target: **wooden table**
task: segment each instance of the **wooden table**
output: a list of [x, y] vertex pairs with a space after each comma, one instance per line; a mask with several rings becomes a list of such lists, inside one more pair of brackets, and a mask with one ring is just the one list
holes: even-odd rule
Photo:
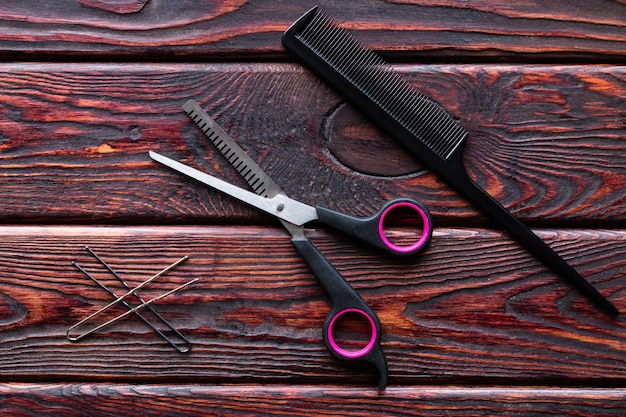
[[[3, 416], [353, 415], [486, 416], [523, 415], [626, 416], [626, 321], [601, 314], [586, 298], [545, 267], [406, 152], [362, 118], [336, 94], [283, 50], [280, 34], [315, 2], [265, 1], [68, 0], [49, 2], [6, 1], [0, 7], [0, 294], [0, 409]], [[549, 2], [473, 1], [319, 1], [320, 7], [396, 66], [409, 80], [455, 115], [470, 133], [465, 154], [467, 168], [476, 181], [524, 221], [619, 308], [626, 312], [626, 65], [626, 2], [555, 0]], [[339, 233], [313, 224], [306, 233], [378, 314], [383, 326], [382, 345], [389, 363], [390, 385], [379, 393], [373, 371], [368, 366], [346, 366], [332, 357], [322, 342], [321, 327], [330, 305], [326, 296], [278, 223], [253, 209], [166, 170], [147, 157], [152, 149], [240, 185], [244, 184], [181, 110], [187, 99], [197, 100], [293, 198], [364, 217], [391, 198], [408, 195], [428, 205], [437, 226], [429, 249], [417, 257], [399, 259], [367, 247]], [[65, 340], [67, 328], [108, 303], [112, 298], [70, 264], [74, 260], [107, 283], [114, 281], [83, 248], [89, 246], [134, 286], [186, 254], [190, 259], [147, 289], [144, 296], [156, 295], [195, 277], [200, 282], [157, 303], [154, 307], [194, 344], [191, 353], [179, 354], [137, 318], [127, 319], [75, 344]]]

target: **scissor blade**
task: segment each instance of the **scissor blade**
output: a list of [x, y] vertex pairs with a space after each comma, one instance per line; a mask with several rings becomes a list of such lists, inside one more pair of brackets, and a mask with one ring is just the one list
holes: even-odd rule
[[280, 194], [284, 194], [280, 188], [236, 142], [193, 100], [188, 100], [183, 107], [185, 111], [197, 126], [203, 131], [205, 135], [226, 158], [248, 184], [256, 194], [270, 198]]
[[281, 193], [270, 198], [264, 197], [236, 186], [186, 165], [152, 151], [148, 152], [152, 159], [188, 177], [196, 180], [206, 185], [259, 209], [280, 219], [285, 220], [298, 226], [301, 226], [318, 217], [315, 208], [291, 199]]

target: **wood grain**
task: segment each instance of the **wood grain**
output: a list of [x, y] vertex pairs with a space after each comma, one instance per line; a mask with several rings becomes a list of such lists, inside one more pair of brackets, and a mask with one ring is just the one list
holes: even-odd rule
[[615, 417], [624, 415], [626, 395], [625, 389], [547, 388], [462, 387], [425, 386], [421, 387], [392, 387], [381, 393], [354, 388], [330, 386], [222, 386], [188, 385], [169, 386], [161, 385], [124, 385], [98, 384], [84, 385], [62, 384], [2, 384], [0, 388], [0, 408], [14, 415], [26, 417], [39, 415], [71, 417], [140, 416], [258, 416], [341, 416], [393, 415], [426, 417], [443, 415], [453, 417], [484, 415], [511, 416], [532, 416], [545, 415]]
[[[321, 341], [321, 327], [329, 308], [327, 298], [281, 229], [258, 227], [5, 227], [0, 228], [5, 248], [0, 255], [0, 321], [3, 338], [0, 344], [0, 374], [3, 381], [44, 380], [240, 383], [374, 383], [372, 370], [365, 367], [348, 367], [332, 358]], [[426, 253], [414, 259], [399, 259], [354, 244], [342, 236], [314, 229], [308, 232], [312, 240], [379, 315], [384, 331], [382, 343], [389, 362], [391, 385], [431, 383], [584, 384], [588, 386], [622, 383], [626, 377], [626, 345], [623, 341], [624, 319], [606, 317], [512, 242], [488, 230], [439, 229]], [[148, 299], [194, 277], [201, 282], [159, 302], [155, 307], [194, 343], [191, 354], [179, 355], [143, 323], [131, 318], [74, 345], [64, 338], [67, 328], [111, 301], [110, 297], [70, 265], [72, 259], [112, 286], [111, 278], [83, 249], [89, 245], [135, 286], [185, 254], [191, 258], [142, 293]], [[539, 233], [620, 309], [625, 309], [624, 268], [626, 234], [622, 231], [546, 230]], [[405, 230], [396, 230], [400, 238], [406, 237]]]
[[142, 10], [150, 0], [79, 0], [79, 4], [84, 7], [100, 9], [101, 10], [121, 14], [137, 13]]
[[[512, 2], [508, 0], [265, 1], [65, 0], [38, 2], [4, 0], [0, 12], [0, 415], [14, 416], [398, 415], [407, 416], [626, 416], [626, 367], [625, 318], [608, 318], [506, 236], [406, 152], [375, 129], [282, 48], [280, 35], [297, 18], [315, 3], [387, 59], [417, 87], [447, 108], [471, 132], [465, 153], [467, 169], [477, 182], [528, 224], [622, 311], [626, 311], [626, 146], [626, 2], [622, 0], [565, 0]], [[154, 164], [146, 153], [155, 150], [233, 182], [243, 184], [187, 118], [181, 108], [189, 97], [198, 101], [293, 198], [360, 216], [372, 214], [389, 198], [407, 195], [425, 202], [434, 214], [436, 229], [431, 246], [420, 257], [396, 259], [324, 228], [306, 230], [313, 241], [379, 315], [383, 328], [382, 344], [389, 363], [390, 387], [377, 392], [374, 372], [365, 366], [349, 366], [333, 358], [322, 343], [321, 328], [329, 307], [327, 297], [276, 221]], [[180, 355], [137, 318], [128, 318], [74, 345], [64, 338], [67, 328], [112, 300], [70, 264], [76, 261], [120, 294], [126, 292], [84, 251], [88, 244], [134, 286], [186, 254], [191, 258], [141, 293], [149, 299], [195, 277], [200, 282], [155, 304], [155, 308], [194, 343], [191, 353]], [[408, 230], [397, 226], [392, 233], [401, 240], [408, 238]], [[126, 310], [116, 307], [103, 320]]]
[[[147, 152], [153, 149], [233, 182], [244, 185], [181, 110], [188, 98], [197, 99], [210, 113], [292, 197], [363, 217], [375, 212], [389, 198], [408, 195], [424, 202], [433, 213], [438, 225], [485, 225], [485, 219], [434, 175], [409, 158], [404, 151], [342, 105], [342, 99], [299, 66], [280, 64], [116, 65], [103, 64], [5, 64], [0, 67], [0, 167], [0, 221], [18, 222], [215, 223], [268, 223], [257, 212], [160, 167], [149, 159]], [[616, 227], [626, 222], [626, 150], [623, 139], [626, 134], [626, 67], [596, 66], [537, 67], [527, 66], [398, 66], [412, 82], [458, 117], [471, 134], [465, 152], [467, 169], [485, 189], [518, 216], [536, 226]]]
[[282, 1], [278, 3], [266, 0], [253, 2], [204, 0], [184, 3], [159, 0], [133, 2], [121, 0], [64, 0], [42, 5], [18, 0], [5, 0], [0, 15], [0, 53], [7, 57], [52, 58], [65, 57], [83, 59], [87, 57], [99, 57], [115, 60], [123, 56], [152, 60], [167, 59], [173, 60], [202, 58], [251, 60], [256, 59], [291, 59], [283, 50], [279, 39], [286, 28], [312, 6], [319, 5], [371, 47], [393, 59], [430, 60], [457, 62], [470, 60], [512, 60], [518, 62], [522, 60], [574, 60], [590, 62], [622, 62], [626, 47], [626, 6], [622, 1], [600, 0], [592, 3], [582, 0], [554, 0], [546, 4], [542, 2], [512, 2], [505, 0], [480, 1], [430, 0], [398, 0], [381, 2], [345, 1]]

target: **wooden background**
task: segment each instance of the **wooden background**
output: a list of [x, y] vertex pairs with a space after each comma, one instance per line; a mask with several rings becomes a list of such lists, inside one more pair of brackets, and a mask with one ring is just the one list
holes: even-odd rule
[[[626, 320], [601, 314], [578, 292], [554, 275], [412, 157], [360, 117], [340, 97], [284, 52], [280, 42], [282, 31], [316, 2], [289, 0], [277, 1], [61, 0], [46, 3], [5, 0], [0, 7], [0, 409], [7, 416], [231, 415], [626, 416]], [[467, 169], [483, 187], [530, 226], [622, 311], [626, 311], [626, 3], [622, 0], [553, 0], [548, 2], [497, 0], [319, 1], [318, 5], [397, 67], [409, 80], [459, 118], [470, 134], [465, 155]], [[293, 198], [362, 216], [373, 213], [389, 198], [408, 195], [427, 204], [437, 225], [430, 248], [418, 257], [399, 259], [377, 251], [315, 224], [306, 233], [379, 315], [383, 328], [382, 344], [389, 363], [390, 386], [379, 393], [372, 368], [347, 366], [331, 357], [321, 339], [321, 327], [329, 307], [327, 298], [277, 222], [256, 211], [172, 173], [151, 161], [146, 152], [155, 150], [238, 184], [244, 185], [182, 112], [182, 104], [189, 98], [197, 100]], [[110, 302], [109, 296], [70, 265], [73, 259], [109, 284], [111, 280], [83, 248], [88, 244], [132, 284], [137, 284], [184, 255], [191, 259], [150, 287], [145, 296], [158, 294], [194, 277], [201, 282], [158, 303], [155, 308], [193, 342], [191, 353], [179, 355], [143, 323], [132, 317], [75, 345], [64, 339], [68, 327]]]

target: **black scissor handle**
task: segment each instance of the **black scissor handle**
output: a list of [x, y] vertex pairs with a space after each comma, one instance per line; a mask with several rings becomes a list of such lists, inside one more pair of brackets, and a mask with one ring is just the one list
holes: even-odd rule
[[[358, 218], [321, 207], [316, 207], [319, 220], [323, 223], [342, 231], [383, 250], [398, 255], [408, 255], [416, 253], [425, 248], [431, 239], [433, 228], [431, 216], [427, 208], [421, 203], [409, 198], [399, 198], [387, 202], [377, 214], [367, 218]], [[414, 211], [422, 221], [422, 233], [409, 245], [398, 245], [390, 241], [385, 232], [385, 222], [391, 213], [407, 209]]]
[[[380, 346], [381, 328], [379, 319], [375, 313], [342, 276], [307, 238], [295, 238], [291, 241], [307, 263], [330, 297], [332, 306], [323, 326], [323, 339], [329, 351], [340, 359], [352, 361], [357, 360], [367, 361], [375, 366], [379, 375], [379, 388], [383, 389], [387, 386], [388, 372], [387, 362]], [[341, 317], [349, 313], [355, 313], [365, 317], [370, 327], [370, 335], [369, 340], [365, 347], [354, 351], [341, 348], [334, 338], [333, 332], [334, 326]]]

